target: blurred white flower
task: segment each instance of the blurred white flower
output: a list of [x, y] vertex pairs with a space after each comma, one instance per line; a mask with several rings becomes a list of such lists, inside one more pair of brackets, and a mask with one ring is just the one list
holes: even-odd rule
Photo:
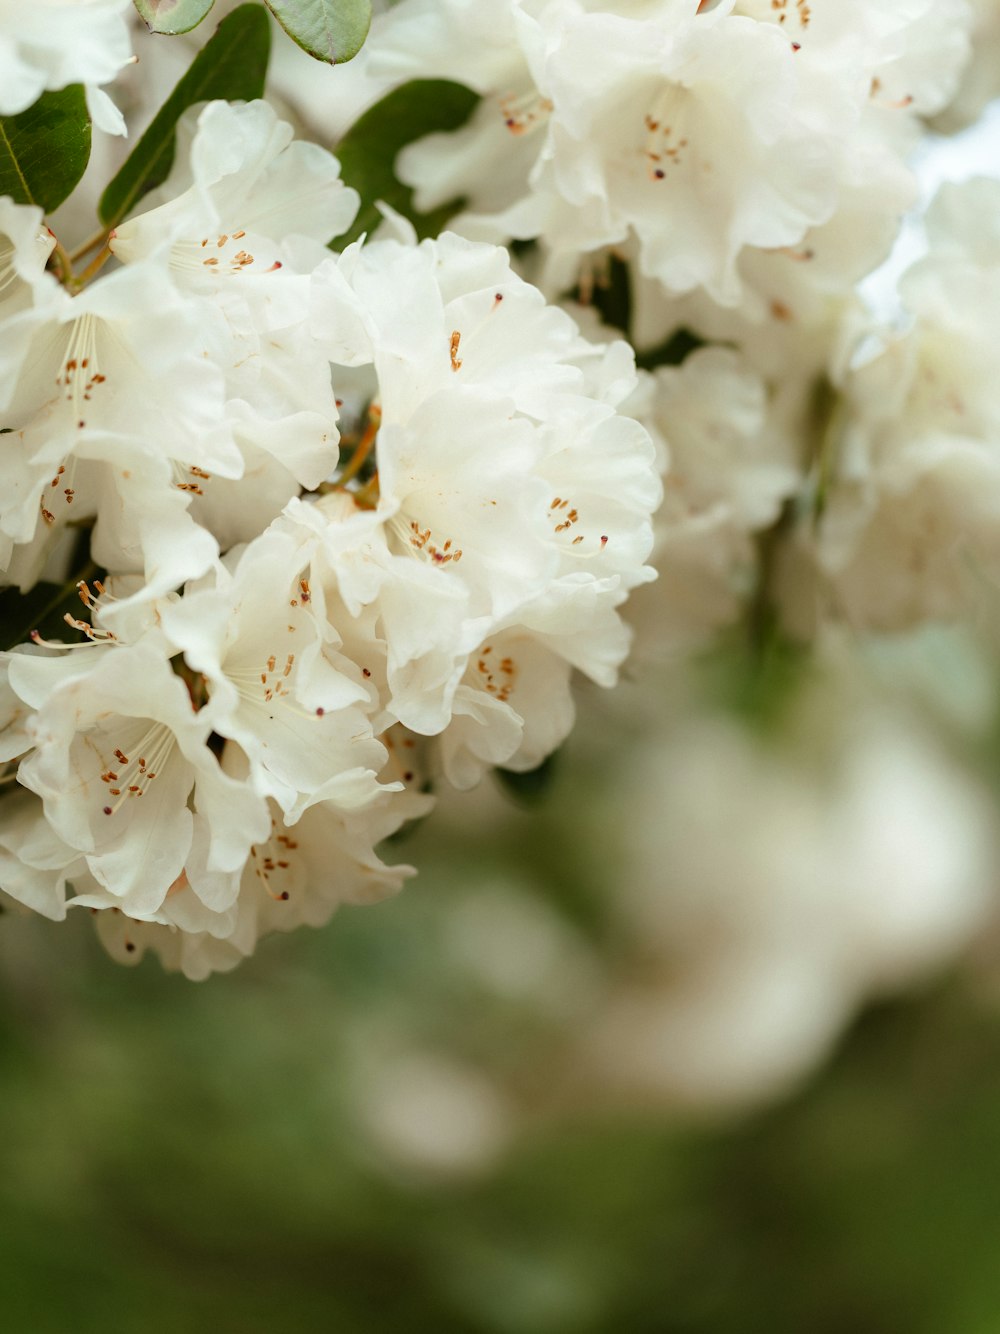
[[125, 134], [125, 124], [120, 112], [100, 86], [112, 81], [133, 56], [127, 18], [132, 8], [128, 0], [31, 0], [27, 5], [20, 0], [0, 0], [0, 115], [8, 116], [29, 108], [45, 90], [61, 89], [80, 82], [86, 86], [88, 107], [95, 124], [107, 133]]
[[870, 701], [838, 700], [828, 680], [797, 720], [796, 738], [760, 738], [719, 717], [695, 719], [670, 739], [634, 750], [620, 808], [628, 813], [615, 907], [619, 930], [631, 940], [631, 970], [616, 982], [582, 1049], [605, 1094], [707, 1106], [739, 1105], [776, 1094], [822, 1057], [864, 999], [911, 985], [965, 948], [994, 910], [998, 859], [992, 807], [985, 793], [907, 720]]
[[1000, 209], [1000, 182], [981, 179], [943, 187], [926, 217], [931, 251], [903, 276], [900, 295], [913, 323], [906, 331], [885, 333], [874, 355], [847, 374], [844, 383], [847, 404], [840, 431], [832, 438], [831, 484], [820, 537], [819, 555], [839, 605], [855, 625], [900, 629], [928, 618], [951, 619], [983, 604], [991, 614], [1000, 577], [1000, 512], [996, 500], [1000, 470], [1000, 407], [994, 357], [1000, 301], [1000, 238], [995, 220]]
[[656, 541], [655, 556], [661, 577], [649, 590], [641, 591], [630, 606], [630, 618], [638, 630], [637, 656], [640, 662], [667, 657], [705, 642], [716, 630], [738, 618], [756, 587], [759, 568], [754, 536], [777, 522], [783, 503], [803, 485], [801, 441], [774, 409], [767, 384], [736, 351], [720, 347], [707, 347], [693, 351], [679, 368], [660, 367], [654, 374], [655, 394], [648, 412], [670, 455], [665, 472], [665, 499], [655, 521]]

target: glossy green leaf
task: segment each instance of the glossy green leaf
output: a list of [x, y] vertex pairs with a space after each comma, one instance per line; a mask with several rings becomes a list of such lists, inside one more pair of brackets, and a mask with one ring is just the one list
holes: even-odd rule
[[331, 64], [348, 62], [361, 49], [369, 30], [372, 14], [371, 0], [264, 0], [289, 36], [313, 57]]
[[413, 222], [420, 236], [436, 235], [463, 204], [461, 199], [452, 200], [427, 214], [417, 213], [412, 204], [412, 190], [398, 181], [394, 173], [395, 157], [406, 144], [431, 133], [456, 129], [467, 121], [478, 101], [478, 96], [464, 85], [444, 80], [414, 80], [393, 91], [362, 115], [336, 147], [344, 181], [358, 190], [363, 202], [352, 230], [336, 242], [338, 250], [378, 225], [380, 218], [375, 201], [384, 201]]
[[176, 35], [192, 30], [202, 21], [213, 7], [214, 0], [134, 0], [135, 7], [149, 30], [157, 34]]
[[28, 109], [16, 115], [0, 118], [0, 195], [8, 195], [17, 203], [34, 204], [49, 213], [66, 199], [83, 175], [88, 163], [91, 149], [91, 126], [82, 85], [74, 85], [60, 90], [46, 93]]
[[243, 4], [226, 17], [170, 95], [100, 199], [99, 216], [104, 225], [114, 226], [133, 209], [142, 196], [165, 180], [173, 163], [176, 125], [184, 110], [197, 103], [211, 99], [252, 100], [262, 96], [270, 47], [270, 28], [265, 10], [256, 4]]

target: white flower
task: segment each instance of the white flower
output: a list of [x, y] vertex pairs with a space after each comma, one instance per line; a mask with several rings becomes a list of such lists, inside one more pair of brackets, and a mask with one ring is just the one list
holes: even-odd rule
[[995, 603], [1000, 573], [1000, 513], [996, 501], [1000, 475], [1000, 401], [994, 368], [1000, 301], [1000, 242], [994, 220], [1000, 205], [1000, 183], [982, 180], [944, 187], [927, 218], [932, 253], [904, 275], [900, 294], [914, 321], [909, 331], [883, 336], [881, 350], [845, 377], [846, 402], [839, 431], [831, 438], [828, 465], [831, 482], [820, 535], [819, 556], [839, 604], [851, 620], [869, 626], [900, 628], [930, 617], [950, 619], [976, 602]]
[[[603, 1093], [612, 1085], [659, 1099], [722, 1107], [773, 1096], [822, 1058], [839, 1032], [866, 999], [906, 988], [955, 959], [995, 912], [997, 853], [995, 818], [989, 794], [951, 761], [917, 719], [891, 711], [855, 685], [838, 691], [827, 674], [820, 689], [798, 705], [792, 728], [763, 738], [716, 715], [677, 719], [669, 732], [656, 730], [604, 779], [624, 816], [619, 841], [613, 845], [615, 939], [626, 944], [622, 964], [596, 1027], [580, 1039]], [[650, 717], [664, 716], [660, 700], [650, 702]]]
[[198, 488], [196, 477], [212, 471], [238, 477], [244, 463], [224, 420], [225, 386], [219, 363], [228, 352], [224, 331], [185, 303], [154, 263], [115, 272], [72, 298], [50, 279], [35, 286], [33, 305], [0, 320], [0, 414], [11, 433], [4, 439], [0, 533], [16, 544], [30, 542], [40, 524], [50, 525], [84, 509], [85, 499], [75, 473], [80, 460], [90, 459], [121, 468], [120, 477], [101, 477], [107, 487], [128, 479], [128, 458], [160, 462], [185, 494]]
[[622, 0], [600, 6], [580, 0], [443, 0], [405, 0], [374, 26], [364, 59], [377, 80], [450, 76], [483, 96], [467, 125], [454, 133], [432, 135], [403, 149], [397, 168], [424, 210], [464, 197], [467, 207], [452, 224], [456, 230], [481, 239], [540, 238], [546, 247], [546, 290], [563, 290], [577, 279], [580, 256], [634, 240], [640, 271], [675, 293], [703, 289], [724, 306], [738, 304], [744, 292], [738, 262], [743, 253], [812, 249], [810, 233], [828, 223], [839, 209], [878, 211], [874, 250], [898, 217], [901, 188], [909, 177], [901, 162], [916, 133], [916, 116], [940, 109], [952, 95], [969, 52], [969, 10], [964, 0], [892, 0], [876, 7], [854, 0], [787, 1]]
[[100, 129], [113, 134], [125, 133], [124, 121], [108, 96], [98, 86], [112, 81], [133, 56], [126, 16], [131, 7], [126, 0], [29, 0], [0, 0], [0, 115], [7, 116], [27, 109], [48, 89], [55, 90], [77, 83], [85, 84], [90, 114]]
[[42, 797], [47, 821], [62, 841], [82, 857], [98, 885], [131, 916], [154, 914], [183, 870], [204, 902], [219, 909], [232, 901], [249, 848], [266, 826], [264, 804], [243, 784], [224, 775], [208, 745], [209, 723], [195, 711], [185, 685], [171, 670], [156, 636], [132, 647], [96, 646], [81, 657], [41, 658], [15, 654], [8, 663], [9, 682], [19, 697], [37, 711], [27, 726], [35, 749], [19, 764], [18, 781]]
[[[618, 7], [619, 13], [596, 12], [575, 0], [509, 0], [503, 7], [454, 1], [431, 16], [419, 0], [401, 6], [374, 36], [373, 66], [416, 68], [416, 59], [397, 48], [420, 18], [438, 47], [430, 68], [471, 84], [484, 98], [464, 130], [432, 137], [403, 150], [398, 167], [424, 209], [464, 195], [470, 206], [453, 225], [461, 232], [490, 239], [541, 237], [551, 252], [550, 281], [556, 286], [573, 283], [576, 256], [637, 237], [641, 270], [675, 292], [704, 287], [716, 301], [732, 306], [742, 295], [736, 260], [746, 248], [772, 250], [799, 246], [808, 231], [832, 217], [843, 189], [851, 186], [873, 133], [860, 125], [875, 67], [886, 74], [896, 49], [884, 41], [881, 62], [858, 42], [814, 57], [788, 39], [781, 25], [733, 13], [731, 4], [706, 7], [687, 0]], [[491, 39], [473, 40], [487, 17], [495, 29]], [[870, 163], [877, 181], [887, 161], [885, 150]], [[958, 64], [949, 51], [947, 76], [953, 83]]]
[[179, 124], [175, 165], [167, 181], [136, 216], [117, 226], [111, 238], [111, 250], [128, 264], [170, 246], [169, 263], [179, 282], [196, 291], [215, 291], [221, 280], [239, 276], [241, 289], [251, 288], [247, 301], [264, 303], [276, 284], [247, 282], [287, 268], [293, 273], [312, 268], [325, 254], [326, 243], [349, 228], [360, 204], [357, 192], [343, 185], [337, 160], [317, 144], [293, 139], [293, 130], [266, 101], [235, 105], [220, 101], [210, 102], [196, 115], [188, 111]]
[[975, 121], [989, 103], [1000, 94], [1000, 3], [996, 0], [969, 0], [973, 14], [971, 33], [971, 59], [967, 65], [953, 99], [935, 120], [935, 127], [951, 132]]
[[36, 207], [15, 204], [8, 196], [0, 197], [0, 318], [5, 318], [31, 302], [33, 285], [40, 279], [56, 239], [43, 222], [42, 211]]
[[[576, 604], [617, 606], [630, 588], [651, 576], [643, 564], [651, 542], [648, 515], [659, 499], [653, 447], [642, 427], [590, 393], [591, 386], [614, 401], [635, 382], [618, 357], [592, 350], [565, 314], [545, 307], [538, 293], [513, 276], [503, 252], [447, 236], [415, 247], [388, 240], [350, 251], [316, 272], [315, 322], [334, 355], [367, 339], [377, 379], [377, 498], [371, 516], [358, 516], [352, 528], [366, 555], [348, 564], [337, 582], [348, 605], [377, 598], [387, 649], [389, 706], [399, 720], [420, 733], [435, 734], [447, 726], [453, 697], [473, 651], [496, 629], [526, 625], [541, 633], [577, 635]], [[575, 664], [605, 680], [608, 658], [625, 653], [613, 617], [593, 624], [595, 642], [589, 655], [574, 647]]]
[[23, 905], [53, 920], [65, 920], [67, 887], [71, 878], [86, 871], [86, 862], [78, 851], [67, 846], [57, 835], [44, 814], [41, 804], [34, 795], [25, 792], [6, 797], [0, 809], [0, 888]]
[[443, 770], [450, 783], [459, 788], [471, 788], [489, 767], [500, 766], [520, 772], [533, 770], [566, 739], [576, 715], [570, 686], [571, 662], [546, 647], [541, 640], [525, 632], [500, 632], [474, 651], [454, 697], [452, 717], [440, 740]]
[[877, 6], [857, 0], [736, 0], [734, 11], [779, 28], [784, 36], [799, 46], [804, 59], [858, 81], [876, 108], [911, 110], [923, 116], [939, 111], [952, 98], [970, 52], [969, 30], [971, 17], [968, 0], [881, 0]]
[[[836, 366], [843, 330], [861, 306], [854, 286], [887, 259], [899, 233], [901, 218], [917, 196], [912, 175], [901, 163], [876, 152], [859, 153], [831, 220], [807, 231], [799, 245], [774, 251], [745, 249], [736, 265], [742, 294], [737, 306], [721, 307], [703, 290], [673, 297], [657, 280], [642, 276], [633, 263], [631, 277], [631, 334], [639, 352], [656, 350], [681, 329], [695, 334], [705, 341], [731, 344], [786, 397], [801, 397], [807, 386]], [[634, 241], [623, 251], [628, 258], [634, 256]]]
[[[292, 140], [292, 130], [265, 101], [241, 105], [214, 102], [182, 119], [174, 170], [155, 198], [165, 200], [118, 226], [109, 243], [114, 254], [130, 267], [162, 255], [193, 316], [201, 308], [208, 326], [222, 319], [232, 345], [225, 356], [226, 416], [246, 461], [236, 505], [229, 486], [201, 487], [206, 499], [193, 503], [193, 513], [220, 538], [222, 546], [249, 539], [277, 515], [299, 486], [315, 487], [337, 466], [337, 412], [328, 361], [307, 330], [309, 282], [306, 274], [329, 254], [325, 243], [351, 224], [359, 197], [339, 180], [339, 162], [316, 144]], [[261, 517], [255, 525], [247, 519], [248, 511]]]
[[112, 911], [99, 911], [96, 922], [99, 935], [112, 956], [125, 963], [137, 963], [147, 948], [159, 955], [164, 966], [199, 981], [215, 971], [227, 971], [254, 952], [258, 939], [267, 933], [325, 924], [341, 904], [372, 904], [398, 891], [415, 870], [406, 864], [386, 865], [373, 849], [382, 840], [396, 831], [404, 821], [427, 813], [431, 799], [397, 794], [384, 794], [362, 812], [349, 812], [326, 802], [311, 807], [292, 830], [283, 825], [278, 808], [272, 807], [271, 830], [251, 850], [233, 911], [220, 921], [221, 931], [195, 926], [185, 920], [186, 905], [192, 898], [190, 887], [181, 881], [154, 922], [137, 921]]
[[710, 346], [692, 352], [679, 368], [663, 367], [654, 372], [655, 395], [648, 411], [651, 426], [663, 440], [670, 459], [665, 465], [665, 500], [655, 519], [657, 582], [630, 604], [631, 619], [638, 627], [638, 658], [662, 658], [702, 642], [706, 636], [737, 617], [755, 586], [758, 572], [754, 536], [777, 522], [782, 506], [804, 483], [798, 436], [776, 410], [767, 384], [736, 351]]
[[214, 732], [237, 743], [249, 760], [250, 780], [256, 792], [273, 798], [292, 824], [307, 806], [330, 799], [348, 808], [362, 807], [379, 792], [375, 776], [386, 758], [359, 704], [369, 699], [364, 686], [340, 669], [321, 638], [321, 627], [312, 613], [308, 567], [310, 551], [289, 532], [271, 528], [244, 549], [229, 580], [221, 576], [217, 587], [192, 591], [161, 610], [161, 625], [176, 647], [183, 650], [190, 668], [205, 678], [209, 701], [203, 712]]

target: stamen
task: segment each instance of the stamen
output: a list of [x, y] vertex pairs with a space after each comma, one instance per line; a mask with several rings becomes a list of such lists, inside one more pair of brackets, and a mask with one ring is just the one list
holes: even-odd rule
[[506, 656], [501, 659], [495, 669], [487, 660], [494, 647], [488, 644], [481, 648], [475, 666], [476, 680], [480, 687], [499, 702], [507, 703], [515, 687], [518, 671], [515, 661], [512, 657]]
[[436, 540], [430, 528], [424, 528], [415, 520], [408, 520], [401, 514], [396, 514], [389, 520], [388, 527], [403, 544], [405, 550], [413, 555], [424, 557], [434, 564], [440, 566], [460, 562], [464, 551], [456, 546], [450, 537], [442, 543]]
[[499, 107], [505, 126], [511, 134], [518, 136], [532, 133], [544, 125], [553, 109], [553, 104], [549, 99], [542, 97], [535, 89], [531, 89], [520, 96], [509, 94], [499, 98]]
[[171, 469], [175, 488], [187, 494], [202, 497], [205, 493], [201, 481], [211, 481], [212, 475], [200, 467], [193, 465], [185, 465], [175, 460], [171, 460]]
[[263, 844], [252, 846], [250, 852], [254, 872], [266, 893], [274, 902], [287, 902], [291, 896], [288, 888], [274, 888], [271, 878], [277, 873], [289, 871], [292, 867], [291, 855], [299, 846], [295, 840], [286, 834], [277, 834], [276, 822], [272, 819], [271, 835]]
[[65, 391], [65, 399], [72, 404], [74, 418], [77, 422], [77, 428], [82, 429], [86, 424], [87, 410], [84, 405], [90, 402], [94, 391], [106, 382], [107, 377], [99, 370], [97, 355], [97, 334], [101, 322], [94, 316], [88, 313], [75, 320], [70, 330], [65, 355], [56, 379], [57, 386]]
[[[255, 256], [243, 248], [238, 248], [236, 244], [246, 236], [246, 230], [240, 229], [230, 233], [221, 233], [212, 243], [208, 237], [197, 241], [177, 241], [172, 248], [170, 255], [170, 266], [177, 271], [202, 274], [207, 269], [219, 274], [234, 274], [242, 272], [256, 263]], [[220, 253], [203, 257], [202, 253], [211, 243]], [[281, 261], [276, 261], [262, 272], [278, 271], [282, 266]]]
[[643, 148], [643, 155], [647, 162], [647, 171], [650, 179], [657, 182], [666, 179], [668, 170], [681, 165], [685, 156], [684, 151], [689, 145], [689, 140], [679, 127], [685, 119], [685, 93], [678, 85], [668, 83], [643, 119], [646, 132]]
[[300, 706], [294, 696], [294, 680], [297, 655], [293, 653], [286, 653], [283, 663], [279, 666], [279, 656], [273, 653], [268, 656], [263, 667], [224, 667], [225, 674], [241, 698], [254, 707], [267, 709], [272, 719], [274, 706], [278, 704], [299, 717], [311, 719], [325, 715], [322, 708], [307, 711]]
[[108, 794], [116, 799], [112, 805], [101, 807], [104, 815], [115, 815], [129, 798], [141, 798], [156, 779], [174, 749], [176, 738], [172, 730], [162, 723], [152, 723], [134, 749], [135, 759], [131, 759], [119, 746], [112, 753], [118, 762], [118, 766], [106, 765], [100, 775], [100, 781], [107, 786]]

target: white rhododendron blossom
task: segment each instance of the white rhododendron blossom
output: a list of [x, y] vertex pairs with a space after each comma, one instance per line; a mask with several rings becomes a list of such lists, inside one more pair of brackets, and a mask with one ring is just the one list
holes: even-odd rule
[[929, 618], [952, 619], [984, 601], [995, 606], [1000, 579], [1000, 510], [996, 501], [1000, 464], [1000, 402], [995, 371], [1000, 282], [1000, 182], [982, 179], [942, 188], [927, 217], [931, 253], [906, 272], [900, 291], [913, 323], [907, 330], [882, 332], [882, 347], [849, 374], [845, 383], [846, 407], [839, 431], [831, 442], [830, 491], [821, 534], [820, 556], [837, 599], [853, 622], [874, 627], [903, 628]]
[[[531, 662], [498, 651], [505, 670], [468, 672], [471, 654], [477, 661], [495, 651], [486, 641], [499, 630], [527, 630], [554, 654], [608, 685], [628, 646], [615, 610], [629, 589], [653, 574], [643, 563], [652, 544], [648, 517], [660, 498], [652, 443], [638, 423], [616, 414], [614, 401], [599, 398], [601, 353], [583, 340], [568, 317], [545, 305], [539, 293], [512, 274], [505, 252], [446, 236], [418, 247], [391, 239], [352, 249], [315, 272], [315, 326], [336, 359], [354, 338], [355, 357], [373, 364], [378, 421], [378, 494], [368, 522], [356, 524], [361, 550], [339, 579], [342, 597], [364, 606], [376, 592], [382, 611], [390, 714], [418, 732], [433, 736], [447, 728], [460, 679], [506, 709], [483, 713], [483, 727], [518, 725], [515, 698], [530, 691]], [[613, 387], [619, 400], [635, 381], [626, 374], [622, 388]]]
[[2, 0], [0, 7], [0, 115], [12, 115], [27, 109], [47, 90], [58, 90], [80, 82], [86, 87], [88, 107], [96, 125], [107, 133], [124, 134], [125, 121], [102, 86], [112, 81], [133, 57], [127, 17], [131, 7], [127, 0], [32, 0], [27, 5], [20, 0]]
[[973, 15], [971, 35], [972, 57], [963, 73], [960, 84], [953, 99], [936, 119], [936, 124], [951, 130], [973, 122], [1000, 93], [1000, 3], [996, 0], [969, 0]]
[[656, 390], [652, 411], [655, 426], [668, 445], [670, 461], [665, 480], [665, 499], [656, 519], [656, 557], [662, 577], [636, 603], [642, 655], [666, 653], [701, 642], [715, 630], [737, 618], [757, 579], [755, 535], [774, 526], [784, 502], [798, 491], [803, 482], [794, 436], [768, 402], [768, 384], [729, 348], [702, 348], [692, 353], [680, 368], [662, 368], [655, 372]]
[[92, 909], [111, 952], [136, 960], [147, 947], [193, 977], [235, 964], [265, 932], [325, 921], [339, 902], [369, 902], [397, 889], [411, 868], [386, 866], [374, 846], [433, 803], [424, 789], [437, 776], [467, 787], [494, 765], [534, 769], [563, 741], [573, 721], [572, 669], [610, 686], [630, 644], [618, 610], [632, 588], [654, 576], [646, 564], [661, 484], [645, 427], [617, 410], [637, 383], [631, 350], [622, 342], [591, 345], [572, 321], [514, 273], [504, 250], [450, 236], [418, 246], [400, 219], [386, 225], [400, 237], [350, 246], [338, 258], [326, 244], [351, 225], [360, 201], [324, 148], [298, 141], [266, 102], [213, 103], [182, 118], [172, 172], [136, 213], [108, 230], [99, 277], [65, 283], [67, 262], [37, 210], [4, 201], [0, 333], [4, 435], [0, 513], [6, 580], [24, 593], [71, 570], [82, 532], [89, 540], [90, 568], [64, 626], [4, 656], [5, 763], [25, 794], [4, 808], [0, 889], [53, 919], [75, 906]]
[[[765, 730], [791, 706], [838, 624], [851, 626], [859, 656], [878, 634], [965, 620], [990, 633], [1000, 586], [1000, 411], [994, 366], [1000, 293], [1000, 182], [946, 186], [926, 216], [929, 254], [911, 263], [886, 316], [870, 304], [908, 265], [893, 250], [921, 193], [928, 128], [963, 124], [988, 98], [995, 8], [982, 0], [412, 0], [380, 4], [356, 63], [328, 69], [293, 49], [259, 4], [226, 5], [191, 36], [168, 35], [172, 11], [117, 0], [0, 0], [0, 664], [0, 897], [53, 921], [88, 916], [113, 957], [133, 963], [148, 953], [195, 979], [236, 966], [265, 935], [325, 922], [337, 908], [391, 896], [417, 868], [395, 863], [384, 842], [493, 770], [522, 796], [545, 781], [585, 699], [625, 678], [635, 714], [621, 735], [658, 734], [669, 672], [705, 668], [706, 695]], [[653, 847], [664, 786], [650, 763], [644, 793], [621, 811], [623, 848]], [[795, 858], [770, 845], [760, 867], [784, 866], [789, 900], [837, 842], [836, 830], [810, 842]], [[682, 868], [704, 852], [681, 815], [670, 858]], [[285, 119], [263, 95], [271, 40]], [[737, 830], [760, 822], [750, 804], [732, 817]], [[856, 866], [872, 853], [866, 823]], [[296, 5], [281, 18], [298, 40]]]
[[907, 726], [869, 700], [852, 700], [854, 726], [829, 734], [830, 717], [845, 706], [827, 681], [825, 696], [809, 700], [803, 727], [812, 728], [810, 747], [773, 747], [729, 720], [695, 714], [666, 736], [654, 733], [634, 749], [629, 770], [616, 776], [641, 814], [620, 851], [626, 871], [615, 903], [618, 977], [596, 1022], [577, 1035], [585, 1063], [607, 1093], [706, 1107], [738, 1107], [773, 1097], [823, 1057], [864, 1000], [921, 980], [975, 936], [992, 910], [997, 850], [993, 809], [982, 793], [917, 726]]
[[744, 250], [785, 251], [789, 260], [810, 253], [806, 237], [863, 193], [866, 214], [899, 219], [901, 155], [914, 135], [914, 114], [939, 111], [953, 94], [968, 50], [969, 11], [963, 1], [881, 6], [814, 0], [810, 5], [666, 0], [598, 5], [576, 0], [508, 0], [491, 7], [463, 0], [405, 0], [374, 27], [368, 63], [387, 78], [445, 76], [467, 84], [483, 97], [466, 126], [456, 133], [435, 135], [404, 150], [398, 168], [424, 209], [461, 197], [468, 202], [454, 225], [466, 234], [495, 240], [541, 238], [549, 253], [549, 280], [557, 286], [575, 282], [580, 256], [636, 238], [639, 270], [675, 293], [703, 288], [722, 305], [736, 305], [743, 294], [737, 261]]

